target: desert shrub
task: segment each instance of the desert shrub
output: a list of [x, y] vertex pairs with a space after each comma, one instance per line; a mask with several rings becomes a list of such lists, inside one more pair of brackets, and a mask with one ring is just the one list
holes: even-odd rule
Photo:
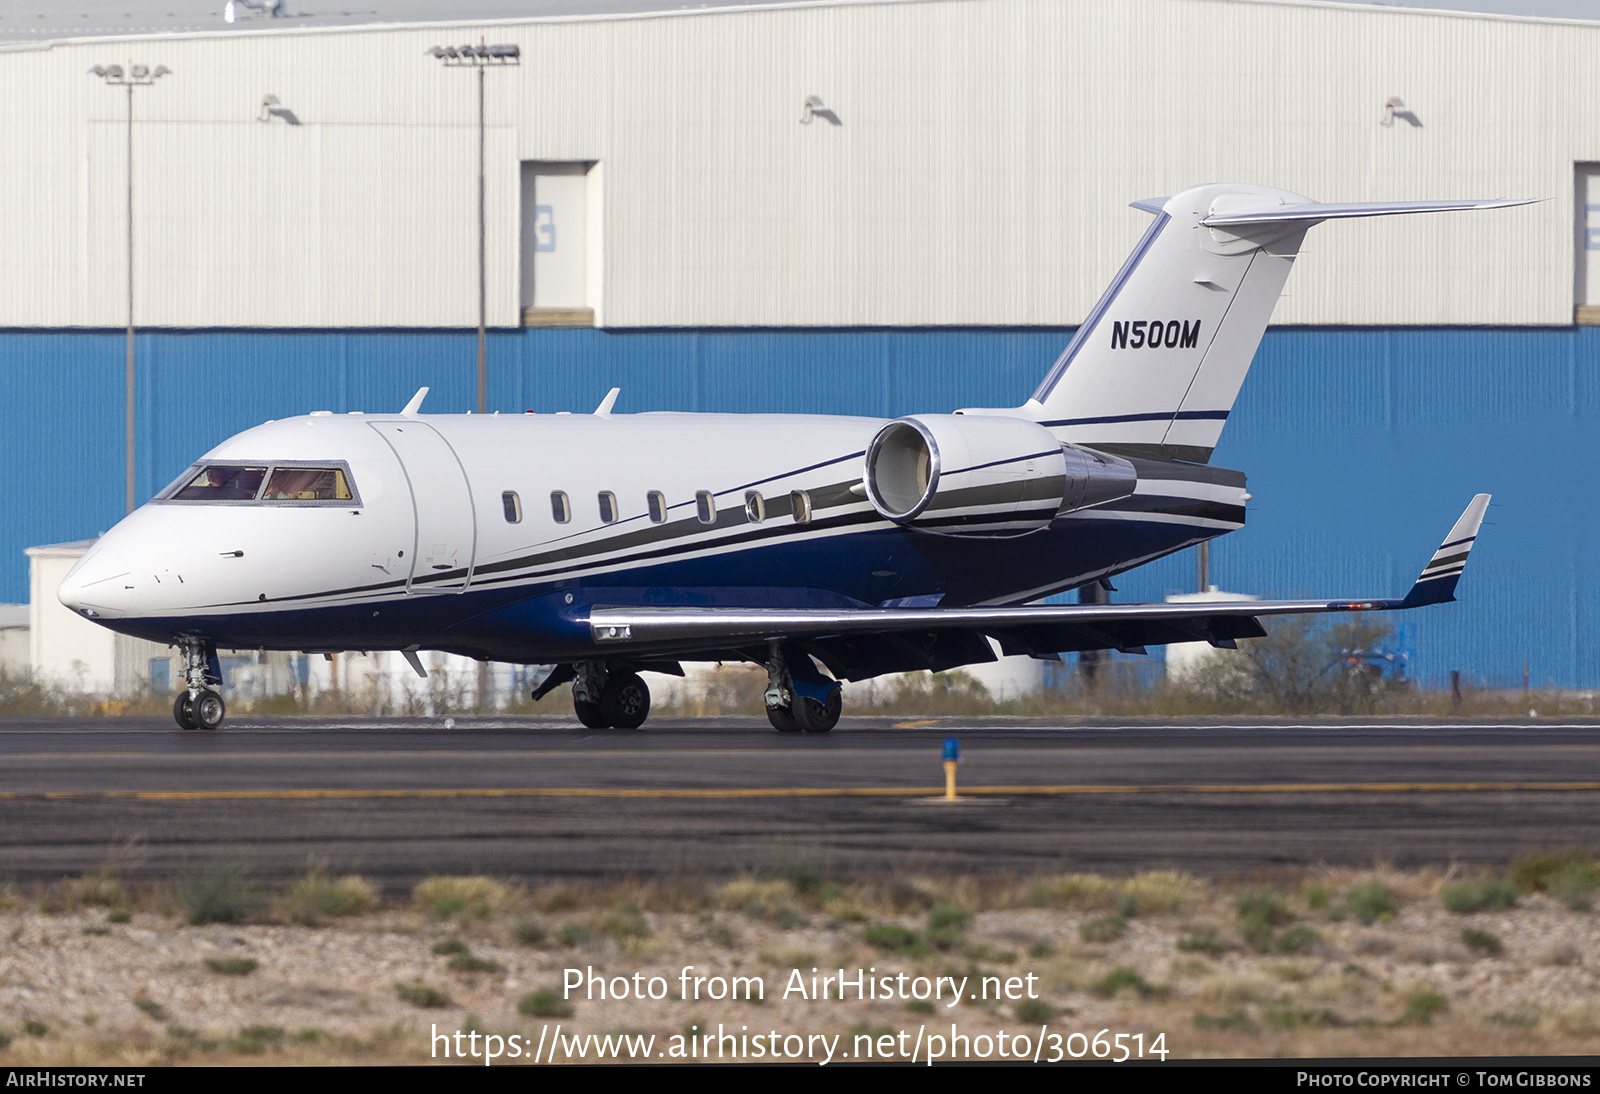
[[1198, 1030], [1209, 1030], [1227, 1032], [1242, 1032], [1253, 1033], [1258, 1031], [1258, 1027], [1243, 1008], [1236, 1008], [1226, 1014], [1213, 1016], [1203, 1013], [1195, 1013], [1193, 1020], [1194, 1027]]
[[62, 879], [62, 901], [69, 906], [80, 905], [114, 907], [125, 905], [127, 901], [126, 889], [119, 878], [107, 871], [92, 871], [75, 878]]
[[1014, 1014], [1017, 1020], [1032, 1023], [1045, 1023], [1057, 1015], [1057, 1010], [1044, 1001], [1036, 999], [1027, 999], [1019, 1002], [1014, 1009]]
[[1134, 969], [1127, 967], [1118, 967], [1090, 987], [1093, 993], [1104, 998], [1110, 998], [1125, 990], [1131, 990], [1143, 998], [1151, 998], [1161, 994], [1160, 989], [1151, 985]]
[[558, 993], [550, 989], [540, 989], [521, 998], [517, 1005], [518, 1014], [529, 1017], [571, 1017], [574, 1012], [574, 1007]]
[[261, 894], [251, 879], [247, 868], [237, 863], [217, 863], [179, 877], [173, 884], [173, 897], [179, 908], [191, 924], [220, 923], [236, 924], [247, 920], [262, 904]]
[[918, 932], [895, 924], [871, 924], [864, 929], [862, 935], [863, 941], [885, 953], [892, 953], [910, 956], [926, 956], [929, 951], [926, 943]]
[[1262, 1016], [1267, 1025], [1275, 1029], [1287, 1031], [1305, 1027], [1336, 1027], [1346, 1024], [1338, 1014], [1328, 1009], [1298, 1008], [1283, 1004], [1275, 1004], [1263, 1008]]
[[[1201, 898], [1206, 883], [1189, 875], [1173, 871], [1151, 871], [1135, 875], [1121, 885], [1118, 911], [1126, 917], [1135, 915], [1178, 914]], [[1125, 911], [1122, 902], [1132, 902]]]
[[233, 976], [245, 976], [256, 970], [259, 966], [258, 961], [252, 958], [235, 956], [206, 958], [204, 962], [207, 967], [218, 974]]
[[1116, 888], [1109, 880], [1095, 874], [1068, 874], [1036, 879], [1029, 888], [1030, 902], [1037, 907], [1050, 907], [1087, 910], [1111, 909], [1115, 904]]
[[1509, 881], [1493, 878], [1480, 881], [1470, 881], [1444, 886], [1440, 891], [1441, 900], [1447, 909], [1458, 914], [1467, 914], [1483, 911], [1500, 911], [1515, 907], [1517, 899], [1517, 890]]
[[464, 941], [452, 936], [441, 940], [432, 946], [432, 954], [440, 956], [446, 956], [465, 953], [469, 952], [469, 948]]
[[1405, 1024], [1420, 1025], [1430, 1025], [1435, 1016], [1448, 1012], [1449, 1008], [1448, 1000], [1441, 994], [1431, 991], [1423, 990], [1414, 993], [1408, 997], [1401, 1022]]
[[451, 1005], [451, 999], [444, 993], [418, 981], [408, 983], [398, 983], [394, 985], [397, 997], [403, 1002], [421, 1008], [443, 1008]]
[[1191, 953], [1202, 953], [1215, 958], [1227, 950], [1226, 944], [1221, 941], [1216, 927], [1208, 925], [1201, 925], [1193, 928], [1185, 935], [1177, 940], [1176, 947], [1180, 952]]
[[568, 948], [573, 948], [590, 942], [594, 936], [593, 930], [585, 924], [579, 923], [567, 923], [558, 929], [556, 937], [559, 943]]
[[516, 921], [512, 928], [512, 936], [517, 943], [526, 946], [536, 946], [541, 945], [547, 940], [548, 936], [546, 929], [539, 921], [529, 918], [524, 918]]
[[1481, 955], [1491, 957], [1498, 956], [1503, 953], [1503, 945], [1497, 936], [1482, 930], [1469, 928], [1462, 931], [1460, 938], [1468, 950]]
[[1549, 895], [1565, 904], [1570, 910], [1582, 912], [1591, 910], [1595, 891], [1600, 887], [1600, 868], [1593, 862], [1579, 862], [1575, 861], [1561, 866], [1550, 873], [1544, 885]]
[[622, 905], [601, 919], [597, 925], [600, 932], [620, 941], [647, 937], [651, 932], [649, 925], [636, 905], [629, 903]]
[[242, 1028], [237, 1036], [227, 1041], [227, 1047], [234, 1052], [242, 1054], [261, 1054], [268, 1048], [280, 1045], [286, 1037], [286, 1032], [282, 1027], [261, 1025], [250, 1025]]
[[1080, 925], [1079, 929], [1080, 937], [1084, 942], [1102, 944], [1114, 941], [1122, 937], [1127, 927], [1127, 920], [1118, 914], [1089, 921]]
[[1282, 954], [1299, 954], [1307, 952], [1321, 943], [1321, 936], [1313, 929], [1303, 924], [1295, 924], [1286, 928], [1272, 943], [1273, 951]]
[[951, 949], [960, 943], [974, 915], [965, 908], [951, 904], [939, 904], [929, 911], [927, 918], [927, 940], [932, 947], [942, 951]]
[[289, 918], [308, 926], [316, 926], [324, 918], [359, 915], [372, 910], [378, 904], [378, 894], [374, 885], [357, 875], [348, 875], [335, 879], [318, 869], [313, 869], [292, 882], [285, 893], [284, 906]]
[[1346, 891], [1345, 898], [1350, 914], [1365, 925], [1392, 919], [1398, 912], [1392, 893], [1383, 883], [1374, 879], [1358, 883]]
[[1271, 926], [1277, 926], [1288, 922], [1293, 918], [1286, 900], [1280, 895], [1269, 890], [1252, 889], [1240, 894], [1235, 900], [1235, 908], [1241, 920], [1254, 917], [1262, 920]]
[[153, 1020], [162, 1021], [166, 1019], [167, 1013], [163, 1005], [147, 996], [136, 996], [132, 1001], [137, 1008]]
[[1508, 878], [1521, 892], [1547, 892], [1550, 876], [1565, 869], [1596, 869], [1596, 864], [1592, 857], [1574, 848], [1564, 850], [1536, 852], [1522, 857], [1513, 865]]
[[414, 903], [434, 919], [467, 918], [486, 919], [492, 914], [506, 910], [515, 903], [515, 893], [507, 884], [482, 876], [437, 876], [426, 879], [417, 885], [413, 893]]
[[502, 971], [502, 967], [492, 960], [479, 957], [468, 952], [454, 954], [447, 966], [453, 971], [464, 973], [498, 973]]

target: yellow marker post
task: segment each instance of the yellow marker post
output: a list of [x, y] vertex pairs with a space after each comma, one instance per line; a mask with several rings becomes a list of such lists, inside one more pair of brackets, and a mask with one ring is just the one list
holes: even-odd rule
[[943, 753], [943, 764], [946, 781], [945, 800], [956, 800], [956, 776], [959, 759], [959, 745], [957, 740], [952, 737], [945, 739]]

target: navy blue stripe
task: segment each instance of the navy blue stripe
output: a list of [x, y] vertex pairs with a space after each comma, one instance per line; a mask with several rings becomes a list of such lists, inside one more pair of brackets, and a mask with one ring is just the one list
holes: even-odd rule
[[1164, 211], [1154, 221], [1105, 292], [1079, 328], [1071, 341], [1032, 397], [1041, 404], [1046, 401], [1069, 365], [1088, 340], [1116, 297], [1171, 218]]
[[1230, 410], [1210, 410], [1206, 411], [1186, 411], [1103, 416], [1042, 421], [1038, 424], [1046, 427], [1150, 421], [1187, 420], [1214, 420], [1225, 421], [1229, 416]]
[[1460, 544], [1475, 542], [1475, 535], [1458, 540], [1449, 542], [1442, 544], [1439, 550], [1441, 551]]

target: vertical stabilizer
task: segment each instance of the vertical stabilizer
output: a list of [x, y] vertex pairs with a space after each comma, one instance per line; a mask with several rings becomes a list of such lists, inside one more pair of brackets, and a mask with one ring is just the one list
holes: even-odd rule
[[1206, 462], [1217, 443], [1307, 230], [1322, 220], [1523, 204], [1508, 200], [1324, 204], [1287, 191], [1244, 184], [1214, 184], [1191, 188], [1170, 198], [1133, 203], [1157, 217], [1031, 399], [1022, 408], [962, 412], [1011, 414], [1040, 422], [1064, 442], [1112, 449], [1126, 455]]

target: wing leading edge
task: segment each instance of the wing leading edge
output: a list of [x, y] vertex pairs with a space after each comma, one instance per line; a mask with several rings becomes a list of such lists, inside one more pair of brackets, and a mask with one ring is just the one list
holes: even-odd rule
[[595, 607], [589, 619], [593, 640], [603, 647], [634, 649], [735, 647], [765, 642], [880, 635], [939, 641], [961, 631], [996, 638], [1004, 652], [1046, 656], [1058, 652], [1093, 649], [1136, 650], [1143, 646], [1203, 640], [1217, 646], [1232, 647], [1237, 639], [1264, 636], [1260, 616], [1396, 610], [1450, 602], [1490, 500], [1488, 493], [1475, 496], [1405, 597], [1352, 600], [1228, 601], [1179, 604], [1040, 605], [965, 608], [783, 609], [628, 607]]

